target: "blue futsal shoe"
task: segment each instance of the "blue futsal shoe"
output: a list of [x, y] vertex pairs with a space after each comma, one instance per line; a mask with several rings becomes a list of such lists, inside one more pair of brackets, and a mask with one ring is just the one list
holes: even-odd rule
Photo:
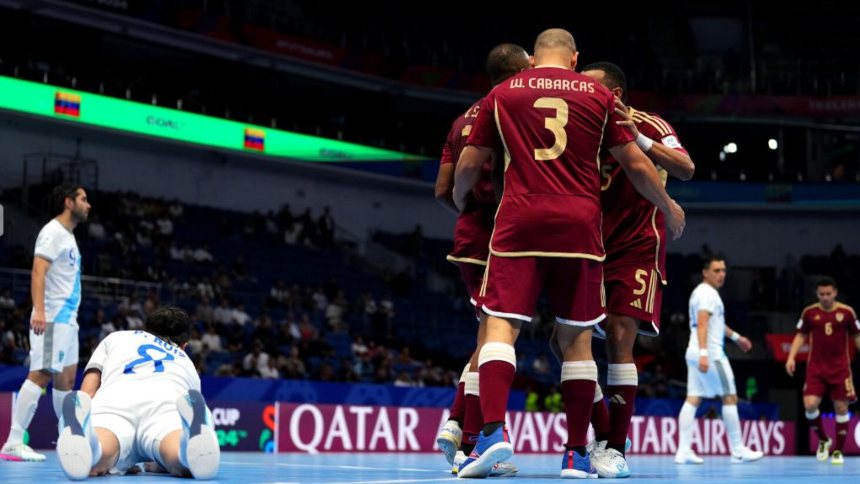
[[461, 465], [458, 471], [458, 477], [463, 478], [484, 478], [490, 476], [494, 468], [499, 462], [503, 462], [509, 459], [513, 456], [513, 447], [506, 426], [501, 426], [489, 436], [485, 436], [482, 430], [479, 436], [478, 441], [473, 451], [467, 459]]
[[597, 478], [598, 476], [593, 466], [587, 453], [581, 456], [575, 450], [566, 450], [563, 455], [560, 478], [577, 478], [581, 479], [590, 478]]

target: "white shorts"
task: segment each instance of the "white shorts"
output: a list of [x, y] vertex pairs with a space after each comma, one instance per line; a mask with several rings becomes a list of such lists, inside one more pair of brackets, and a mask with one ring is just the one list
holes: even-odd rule
[[30, 348], [30, 371], [46, 370], [55, 373], [61, 372], [65, 367], [77, 365], [79, 356], [79, 342], [78, 338], [79, 326], [75, 323], [64, 323], [56, 324], [48, 321], [44, 332], [37, 336], [31, 327], [29, 335]]
[[110, 431], [116, 436], [119, 443], [119, 454], [118, 459], [111, 472], [123, 474], [131, 467], [140, 462], [153, 461], [161, 463], [159, 451], [160, 442], [170, 433], [182, 429], [181, 419], [173, 398], [143, 403], [135, 403], [127, 391], [125, 395], [114, 392], [97, 392], [92, 404], [92, 421], [94, 427], [101, 427]]
[[688, 379], [687, 396], [710, 398], [732, 395], [737, 395], [734, 375], [728, 359], [724, 358], [720, 358], [715, 360], [710, 360], [707, 373], [702, 373], [698, 368], [698, 360], [687, 359], [688, 373]]

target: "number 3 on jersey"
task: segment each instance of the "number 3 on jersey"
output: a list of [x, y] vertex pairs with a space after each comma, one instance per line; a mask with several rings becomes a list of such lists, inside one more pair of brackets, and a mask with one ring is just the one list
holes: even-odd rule
[[536, 100], [534, 104], [535, 108], [553, 109], [557, 112], [554, 117], [549, 117], [545, 118], [545, 128], [553, 133], [555, 138], [554, 143], [550, 148], [534, 149], [534, 156], [536, 161], [545, 161], [558, 159], [565, 150], [567, 143], [567, 134], [565, 130], [569, 117], [569, 109], [567, 103], [563, 99], [551, 97], [543, 97]]
[[[174, 360], [174, 356], [163, 349], [157, 346], [150, 344], [146, 344], [138, 347], [137, 352], [142, 357], [127, 364], [124, 369], [123, 374], [135, 374], [135, 368], [150, 362], [154, 362], [154, 373], [164, 372], [164, 361], [169, 361]], [[156, 359], [148, 353], [150, 349], [162, 355], [163, 357]]]

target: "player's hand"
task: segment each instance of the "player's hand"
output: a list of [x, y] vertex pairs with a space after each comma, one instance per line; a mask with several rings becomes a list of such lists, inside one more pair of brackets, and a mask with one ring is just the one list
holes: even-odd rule
[[640, 133], [633, 120], [626, 105], [617, 97], [615, 99], [615, 112], [624, 120], [620, 121], [616, 121], [616, 125], [622, 126], [629, 130], [634, 138], [638, 137]]
[[676, 240], [680, 238], [683, 233], [685, 226], [685, 212], [678, 203], [673, 200], [670, 200], [669, 212], [665, 213], [664, 212], [666, 229], [671, 234], [672, 240]]
[[736, 343], [744, 353], [749, 352], [752, 348], [752, 343], [747, 337], [741, 336]]
[[788, 375], [793, 377], [795, 373], [796, 365], [796, 363], [794, 359], [788, 359], [785, 366], [786, 371]]
[[40, 335], [45, 332], [46, 324], [46, 317], [44, 311], [34, 311], [31, 320], [30, 325], [32, 329], [36, 335]]
[[703, 373], [707, 373], [709, 368], [709, 362], [708, 357], [704, 356], [703, 356], [699, 358], [699, 362], [698, 367], [699, 371]]

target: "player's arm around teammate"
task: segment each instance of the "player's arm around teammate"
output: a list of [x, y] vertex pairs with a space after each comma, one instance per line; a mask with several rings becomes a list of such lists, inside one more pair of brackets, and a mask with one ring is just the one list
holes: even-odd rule
[[638, 130], [628, 108], [621, 100], [616, 97], [616, 112], [625, 119], [616, 123], [629, 129], [636, 138], [636, 143], [645, 154], [653, 161], [665, 169], [668, 173], [677, 178], [684, 181], [690, 180], [695, 172], [695, 166], [689, 154], [669, 147], [650, 139]]

